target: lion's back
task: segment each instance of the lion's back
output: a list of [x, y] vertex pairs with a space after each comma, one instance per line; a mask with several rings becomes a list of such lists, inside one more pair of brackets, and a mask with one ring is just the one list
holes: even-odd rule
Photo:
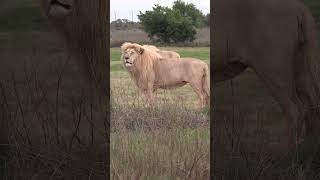
[[165, 76], [169, 74], [175, 75], [173, 74], [179, 74], [182, 72], [189, 72], [196, 73], [197, 75], [198, 71], [200, 73], [204, 72], [201, 70], [204, 68], [208, 68], [208, 65], [203, 61], [199, 59], [186, 57], [187, 58], [180, 58], [180, 60], [178, 60], [175, 58], [165, 58], [160, 61], [154, 67], [154, 71], [158, 73], [159, 76]]

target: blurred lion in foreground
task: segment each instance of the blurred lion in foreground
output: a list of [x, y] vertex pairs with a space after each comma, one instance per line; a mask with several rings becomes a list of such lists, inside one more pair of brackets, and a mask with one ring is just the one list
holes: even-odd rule
[[138, 87], [146, 97], [147, 103], [151, 106], [154, 102], [154, 92], [158, 89], [170, 89], [184, 86], [185, 84], [189, 83], [193, 89], [197, 94], [199, 98], [199, 104], [201, 108], [209, 104], [210, 91], [209, 88], [209, 75], [208, 65], [204, 62], [198, 59], [190, 58], [180, 58], [183, 60], [178, 60], [175, 58], [165, 58], [156, 52], [138, 44], [134, 43], [124, 43], [121, 47], [122, 51], [121, 60]]
[[301, 0], [247, 0], [243, 1], [233, 0], [214, 0], [215, 14], [213, 40], [214, 54], [213, 52], [212, 78], [215, 83], [232, 79], [248, 68], [252, 69], [269, 90], [270, 93], [279, 104], [286, 119], [286, 130], [288, 147], [293, 147], [298, 144], [300, 138], [303, 134], [303, 125], [306, 136], [320, 137], [320, 110], [319, 106], [320, 98], [320, 94], [319, 77], [317, 68], [316, 55], [316, 26], [311, 11], [305, 6]]
[[180, 55], [176, 52], [172, 51], [161, 50], [155, 46], [151, 45], [143, 45], [144, 48], [149, 48], [147, 49], [152, 50], [158, 53], [164, 58], [175, 58], [180, 59]]

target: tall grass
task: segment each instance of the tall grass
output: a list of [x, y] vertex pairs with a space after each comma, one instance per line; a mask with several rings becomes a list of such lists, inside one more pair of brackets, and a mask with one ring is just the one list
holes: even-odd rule
[[[160, 100], [155, 107], [149, 108], [144, 107], [143, 98], [137, 97], [137, 93], [133, 95], [131, 89], [120, 90], [117, 88], [112, 88], [111, 135], [111, 171], [112, 179], [209, 179], [209, 135], [209, 121], [208, 114], [192, 108], [192, 106], [183, 106], [183, 103], [167, 100]], [[162, 97], [173, 98], [168, 94], [164, 93]]]
[[[6, 33], [0, 41], [5, 43], [0, 44], [1, 51], [0, 55], [2, 60], [0, 72], [2, 77], [0, 81], [0, 108], [2, 140], [1, 151], [1, 166], [5, 174], [0, 179], [86, 179], [90, 177], [94, 179], [105, 179], [107, 172], [107, 154], [106, 133], [108, 129], [106, 122], [105, 106], [107, 102], [101, 104], [92, 92], [91, 88], [83, 79], [82, 74], [75, 61], [66, 57], [63, 46], [56, 48], [58, 43], [47, 37], [48, 33], [26, 33], [18, 33], [20, 38], [13, 36], [17, 33]], [[39, 37], [31, 43], [18, 43], [33, 37]], [[40, 44], [46, 44], [46, 46], [37, 46]]]

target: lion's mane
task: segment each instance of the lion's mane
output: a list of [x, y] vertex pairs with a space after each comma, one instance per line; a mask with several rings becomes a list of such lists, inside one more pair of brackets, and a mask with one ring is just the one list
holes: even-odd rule
[[[134, 80], [138, 87], [143, 88], [147, 88], [148, 83], [150, 79], [150, 77], [154, 75], [154, 64], [155, 62], [160, 60], [161, 59], [161, 55], [160, 55], [156, 52], [150, 49], [135, 43], [124, 43], [121, 47], [122, 51], [124, 51], [131, 48], [135, 50], [139, 55], [138, 59], [136, 59], [133, 68], [129, 73], [132, 79]], [[121, 55], [121, 59], [123, 58]]]

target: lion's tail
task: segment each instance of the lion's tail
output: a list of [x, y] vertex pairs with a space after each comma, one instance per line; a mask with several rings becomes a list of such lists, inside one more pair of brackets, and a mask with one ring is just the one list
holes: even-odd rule
[[207, 104], [209, 104], [210, 96], [210, 91], [209, 78], [210, 74], [209, 72], [208, 65], [205, 65], [204, 70], [203, 68], [204, 72], [202, 79], [202, 84], [203, 88], [202, 88], [206, 96], [205, 99], [206, 97]]
[[309, 10], [303, 6], [302, 13], [299, 19], [299, 27], [298, 31], [299, 35], [299, 48], [300, 48], [297, 52], [295, 64], [295, 78], [297, 87], [297, 91], [300, 99], [304, 105], [305, 111], [305, 120], [309, 121], [305, 131], [313, 133], [312, 126], [315, 128], [320, 127], [320, 110], [319, 106], [320, 100], [320, 89], [319, 84], [320, 80], [316, 74], [319, 73], [316, 67], [315, 60], [315, 53], [316, 47], [315, 38], [316, 40], [315, 23], [313, 17]]

